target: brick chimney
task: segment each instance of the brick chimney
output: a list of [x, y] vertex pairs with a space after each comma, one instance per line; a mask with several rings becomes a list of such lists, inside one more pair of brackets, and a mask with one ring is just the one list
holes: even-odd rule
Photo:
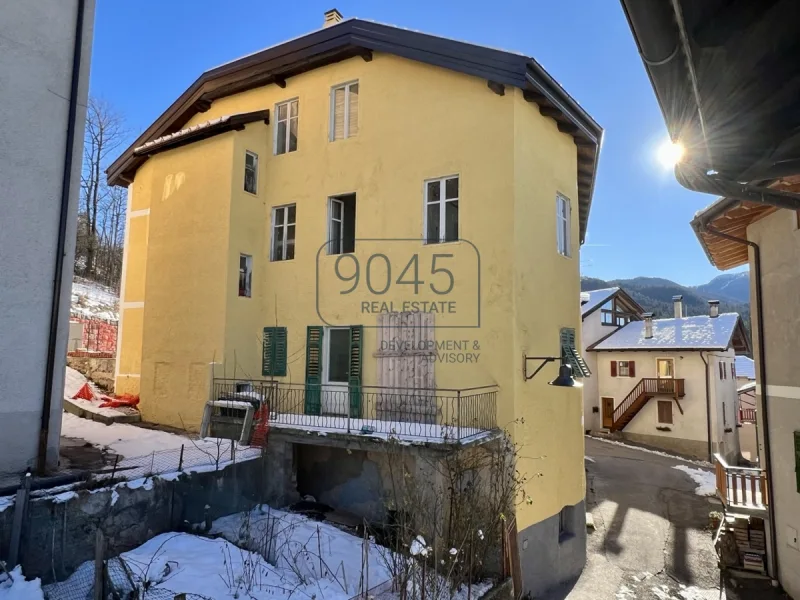
[[323, 28], [326, 28], [335, 25], [343, 20], [342, 14], [335, 8], [329, 10], [324, 13], [324, 19]]
[[644, 323], [644, 333], [645, 331], [644, 337], [647, 339], [651, 339], [653, 336], [653, 312], [643, 313]]
[[715, 318], [719, 316], [719, 300], [708, 300], [709, 308], [709, 315], [711, 318]]
[[674, 317], [677, 319], [683, 318], [683, 301], [682, 303], [683, 295], [676, 295], [672, 297], [674, 308]]

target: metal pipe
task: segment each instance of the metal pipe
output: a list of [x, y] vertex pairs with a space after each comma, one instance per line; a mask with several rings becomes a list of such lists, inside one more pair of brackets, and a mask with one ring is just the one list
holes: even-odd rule
[[767, 376], [765, 354], [761, 266], [759, 245], [754, 242], [722, 232], [710, 226], [706, 223], [701, 222], [701, 228], [707, 233], [731, 241], [749, 246], [753, 251], [753, 264], [756, 298], [756, 331], [758, 339], [759, 368], [761, 379], [762, 414], [764, 426], [763, 432], [767, 481], [768, 510], [769, 516], [771, 540], [771, 546], [774, 568], [773, 576], [777, 581], [779, 572], [778, 565], [778, 560], [773, 485], [773, 472], [771, 456]]
[[697, 166], [687, 162], [678, 164], [675, 170], [675, 177], [682, 186], [690, 190], [726, 197], [784, 208], [790, 210], [800, 210], [800, 194], [762, 186], [726, 180], [709, 174]]
[[712, 433], [711, 418], [711, 405], [710, 396], [709, 373], [709, 365], [701, 350], [700, 356], [704, 363], [705, 367], [705, 393], [706, 397], [707, 423], [707, 439], [709, 462], [713, 463]]
[[58, 334], [59, 330], [59, 316], [64, 260], [69, 209], [70, 191], [72, 184], [73, 153], [75, 140], [83, 38], [83, 30], [85, 7], [85, 0], [78, 0], [74, 47], [72, 61], [72, 70], [66, 139], [65, 156], [63, 169], [59, 225], [57, 239], [53, 285], [53, 293], [51, 301], [50, 320], [44, 387], [44, 393], [40, 427], [37, 461], [37, 471], [41, 474], [46, 473], [47, 445], [50, 428], [51, 409]]

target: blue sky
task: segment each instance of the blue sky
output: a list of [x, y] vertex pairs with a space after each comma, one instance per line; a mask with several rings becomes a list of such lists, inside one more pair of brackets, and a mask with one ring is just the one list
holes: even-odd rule
[[126, 117], [134, 138], [205, 70], [237, 57], [320, 28], [324, 11], [336, 6], [345, 17], [360, 17], [485, 45], [522, 52], [535, 57], [606, 130], [588, 232], [581, 259], [583, 275], [608, 279], [642, 275], [665, 277], [686, 285], [700, 284], [719, 274], [708, 262], [689, 225], [694, 212], [713, 201], [713, 197], [684, 190], [669, 171], [656, 160], [656, 149], [666, 138], [666, 128], [618, 0], [591, 1], [581, 0], [502, 0], [488, 3], [475, 0], [411, 0], [388, 2], [350, 0], [287, 2], [224, 0], [138, 0], [134, 2], [97, 1], [90, 93], [108, 101]]

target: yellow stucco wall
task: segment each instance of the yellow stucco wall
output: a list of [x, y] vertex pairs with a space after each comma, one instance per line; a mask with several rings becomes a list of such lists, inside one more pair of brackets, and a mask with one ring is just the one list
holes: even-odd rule
[[[188, 126], [229, 114], [270, 108], [272, 124], [251, 123], [244, 129], [153, 156], [136, 175], [134, 199], [148, 194], [150, 210], [142, 350], [141, 393], [144, 418], [175, 425], [198, 426], [207, 394], [208, 362], [222, 363], [215, 374], [243, 378], [261, 376], [261, 333], [264, 326], [281, 325], [288, 330], [288, 372], [284, 382], [304, 383], [306, 326], [324, 324], [320, 315], [337, 324], [376, 325], [376, 316], [360, 312], [362, 296], [341, 295], [333, 271], [336, 257], [317, 252], [327, 239], [327, 205], [330, 195], [356, 193], [356, 256], [363, 268], [371, 255], [380, 252], [388, 256], [396, 277], [414, 253], [419, 255], [420, 278], [429, 284], [432, 254], [453, 253], [452, 267], [457, 284], [446, 300], [457, 302], [460, 314], [436, 317], [438, 326], [478, 316], [478, 254], [480, 258], [480, 329], [436, 329], [436, 341], [464, 342], [481, 355], [475, 364], [436, 362], [436, 386], [446, 388], [499, 384], [498, 425], [509, 428], [525, 456], [538, 458], [523, 464], [532, 480], [526, 487], [534, 502], [520, 509], [520, 530], [584, 498], [580, 392], [546, 386], [558, 371], [552, 364], [531, 382], [522, 382], [521, 354], [558, 355], [560, 327], [580, 328], [576, 156], [574, 142], [511, 87], [500, 97], [487, 88], [486, 81], [376, 52], [371, 63], [355, 58], [290, 78], [285, 89], [272, 85], [215, 101], [208, 112], [196, 115]], [[459, 175], [459, 234], [469, 242], [423, 245], [423, 181], [449, 175]], [[359, 133], [354, 138], [332, 142], [328, 140], [331, 85], [359, 80]], [[295, 260], [278, 262], [269, 261], [272, 207], [296, 203], [297, 220]], [[297, 152], [273, 156], [274, 104], [295, 97], [300, 99]], [[572, 200], [572, 259], [559, 256], [556, 250], [555, 198], [558, 191]], [[364, 333], [363, 384], [377, 384], [377, 330], [368, 327]], [[255, 196], [241, 189], [245, 150], [259, 155], [259, 188]], [[239, 298], [237, 291], [239, 253], [253, 256], [252, 298]], [[413, 298], [407, 287], [394, 286], [379, 300], [398, 302]], [[404, 242], [373, 242], [364, 238], [404, 238]], [[322, 298], [316, 300], [318, 265]]]

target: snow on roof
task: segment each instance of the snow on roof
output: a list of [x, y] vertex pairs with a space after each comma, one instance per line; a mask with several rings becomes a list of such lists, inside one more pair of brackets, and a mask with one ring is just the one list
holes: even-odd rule
[[738, 313], [724, 313], [715, 318], [705, 315], [680, 318], [658, 319], [653, 321], [651, 338], [645, 338], [645, 321], [632, 321], [591, 348], [592, 350], [663, 349], [727, 349], [731, 344], [733, 334], [739, 318]]
[[190, 133], [205, 129], [213, 125], [225, 123], [231, 119], [234, 115], [226, 115], [221, 117], [198, 124], [167, 135], [162, 136], [147, 142], [141, 146], [135, 148], [133, 152], [141, 152], [158, 145], [164, 142], [173, 140], [184, 136]]
[[[612, 287], [585, 292], [581, 292], [581, 300], [582, 304], [581, 308], [582, 314], [583, 316], [598, 306], [604, 303], [614, 294], [621, 289], [618, 287]], [[584, 295], [588, 295], [588, 300], [584, 304], [583, 302]]]
[[755, 371], [754, 360], [746, 356], [735, 356], [735, 368], [737, 377], [745, 377], [751, 380], [755, 380]]
[[[745, 393], [756, 390], [756, 383], [755, 381], [751, 381], [738, 388], [737, 392], [740, 393]], [[737, 370], [737, 376], [738, 374], [738, 368]]]

